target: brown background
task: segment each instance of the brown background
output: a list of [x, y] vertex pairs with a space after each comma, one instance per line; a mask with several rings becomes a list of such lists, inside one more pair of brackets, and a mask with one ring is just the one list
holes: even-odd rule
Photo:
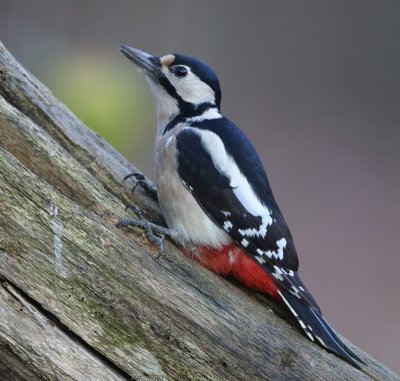
[[[60, 56], [68, 67], [69, 57], [83, 55], [90, 51], [115, 63], [108, 72], [112, 83], [114, 73], [127, 70], [126, 81], [136, 87], [147, 105], [142, 111], [142, 129], [133, 135], [131, 151], [125, 148], [125, 154], [151, 177], [154, 111], [150, 105], [151, 99], [144, 83], [117, 50], [119, 44], [126, 43], [155, 54], [178, 52], [194, 55], [209, 63], [219, 74], [223, 92], [222, 111], [244, 129], [256, 146], [267, 168], [274, 192], [294, 236], [300, 259], [302, 276], [321, 306], [327, 318], [339, 332], [395, 370], [400, 371], [400, 316], [399, 277], [400, 254], [398, 250], [400, 201], [400, 2], [396, 1], [204, 1], [66, 1], [40, 0], [34, 1], [0, 0], [0, 38], [25, 66], [53, 89], [63, 77], [63, 67], [58, 65]], [[85, 85], [77, 83], [75, 95], [84, 108], [88, 100], [80, 97]], [[117, 95], [111, 91], [107, 96], [111, 99]], [[92, 64], [94, 70], [102, 59]]]

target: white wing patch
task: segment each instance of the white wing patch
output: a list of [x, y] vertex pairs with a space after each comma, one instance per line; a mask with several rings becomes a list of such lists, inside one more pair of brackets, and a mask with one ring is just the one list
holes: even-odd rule
[[261, 257], [257, 256], [255, 256], [255, 257], [255, 258], [261, 265], [265, 263], [267, 262]]
[[232, 222], [228, 221], [225, 221], [223, 227], [225, 231], [229, 232], [229, 231], [233, 226]]
[[[276, 265], [275, 264], [274, 269], [275, 271], [271, 274], [273, 277], [280, 281], [282, 281], [284, 280], [284, 276], [288, 276], [293, 277], [295, 274], [293, 270], [285, 269]], [[306, 290], [302, 287], [299, 287], [300, 290], [304, 291]], [[296, 292], [298, 293], [298, 289], [293, 286], [291, 287], [294, 287]], [[260, 256], [261, 258], [263, 257], [261, 256]]]
[[285, 238], [282, 238], [276, 242], [278, 249], [277, 251], [273, 251], [269, 250], [267, 251], [263, 251], [259, 249], [257, 249], [257, 251], [261, 256], [265, 255], [269, 258], [271, 259], [272, 257], [276, 259], [283, 260], [283, 251], [286, 246], [287, 242]]
[[[272, 220], [270, 216], [268, 214], [268, 217], [262, 217], [262, 223], [257, 230], [256, 228], [240, 229], [238, 230], [239, 232], [242, 236], [253, 237], [257, 236], [260, 237], [265, 237], [267, 230], [267, 226], [271, 224]], [[234, 189], [234, 193], [237, 195], [235, 191]]]
[[292, 285], [291, 286], [292, 290], [290, 290], [290, 294], [291, 293], [299, 299], [301, 299], [301, 295], [298, 288], [296, 286]]
[[268, 225], [271, 225], [273, 221], [270, 215], [271, 214], [267, 207], [261, 202], [254, 192], [251, 186], [234, 161], [228, 154], [221, 139], [213, 132], [205, 130], [194, 130], [201, 138], [203, 148], [207, 151], [211, 158], [216, 169], [222, 174], [226, 176], [230, 179], [230, 184], [236, 197], [247, 211], [254, 216], [261, 216], [262, 222], [258, 229], [256, 228], [246, 229], [239, 232], [244, 236], [252, 237], [255, 236], [265, 237]]
[[275, 270], [271, 275], [277, 279], [278, 280], [282, 282], [283, 282], [284, 279], [282, 269], [275, 265], [274, 268]]

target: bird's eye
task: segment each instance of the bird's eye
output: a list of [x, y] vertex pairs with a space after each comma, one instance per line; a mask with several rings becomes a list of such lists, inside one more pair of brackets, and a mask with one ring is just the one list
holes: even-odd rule
[[175, 66], [171, 68], [171, 73], [175, 76], [179, 78], [181, 78], [185, 77], [188, 73], [187, 68], [183, 66]]

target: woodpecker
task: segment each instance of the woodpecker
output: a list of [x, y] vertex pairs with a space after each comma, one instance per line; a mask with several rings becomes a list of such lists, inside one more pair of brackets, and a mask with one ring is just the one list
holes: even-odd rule
[[[191, 56], [173, 54], [157, 57], [127, 46], [121, 46], [122, 53], [133, 62], [144, 75], [149, 84], [155, 101], [157, 116], [157, 128], [155, 150], [156, 189], [160, 207], [173, 239], [184, 247], [197, 261], [218, 274], [234, 276], [246, 286], [256, 291], [266, 294], [286, 306], [308, 338], [357, 367], [363, 362], [338, 336], [322, 316], [321, 311], [313, 297], [301, 280], [298, 273], [299, 262], [291, 233], [274, 198], [264, 167], [257, 153], [247, 137], [238, 127], [220, 112], [221, 92], [217, 76], [208, 65]], [[157, 230], [157, 226], [151, 223], [151, 228]], [[136, 225], [145, 226], [140, 220]], [[165, 228], [158, 231], [166, 232]]]

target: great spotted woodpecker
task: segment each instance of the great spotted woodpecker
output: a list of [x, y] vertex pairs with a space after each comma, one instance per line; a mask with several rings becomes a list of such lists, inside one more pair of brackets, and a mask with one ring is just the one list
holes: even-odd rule
[[[159, 58], [127, 46], [122, 46], [121, 51], [136, 64], [147, 80], [155, 99], [158, 123], [155, 148], [156, 186], [159, 203], [173, 239], [181, 244], [202, 264], [218, 274], [234, 276], [251, 289], [268, 294], [277, 301], [285, 304], [309, 339], [316, 342], [359, 368], [362, 361], [337, 335], [322, 316], [318, 305], [298, 275], [298, 258], [291, 234], [272, 193], [262, 162], [249, 140], [237, 126], [220, 113], [221, 93], [218, 78], [209, 66], [192, 57], [179, 54], [170, 54]], [[135, 220], [127, 220], [135, 225]], [[145, 226], [140, 220], [138, 225]], [[165, 227], [161, 232], [166, 233]]]

